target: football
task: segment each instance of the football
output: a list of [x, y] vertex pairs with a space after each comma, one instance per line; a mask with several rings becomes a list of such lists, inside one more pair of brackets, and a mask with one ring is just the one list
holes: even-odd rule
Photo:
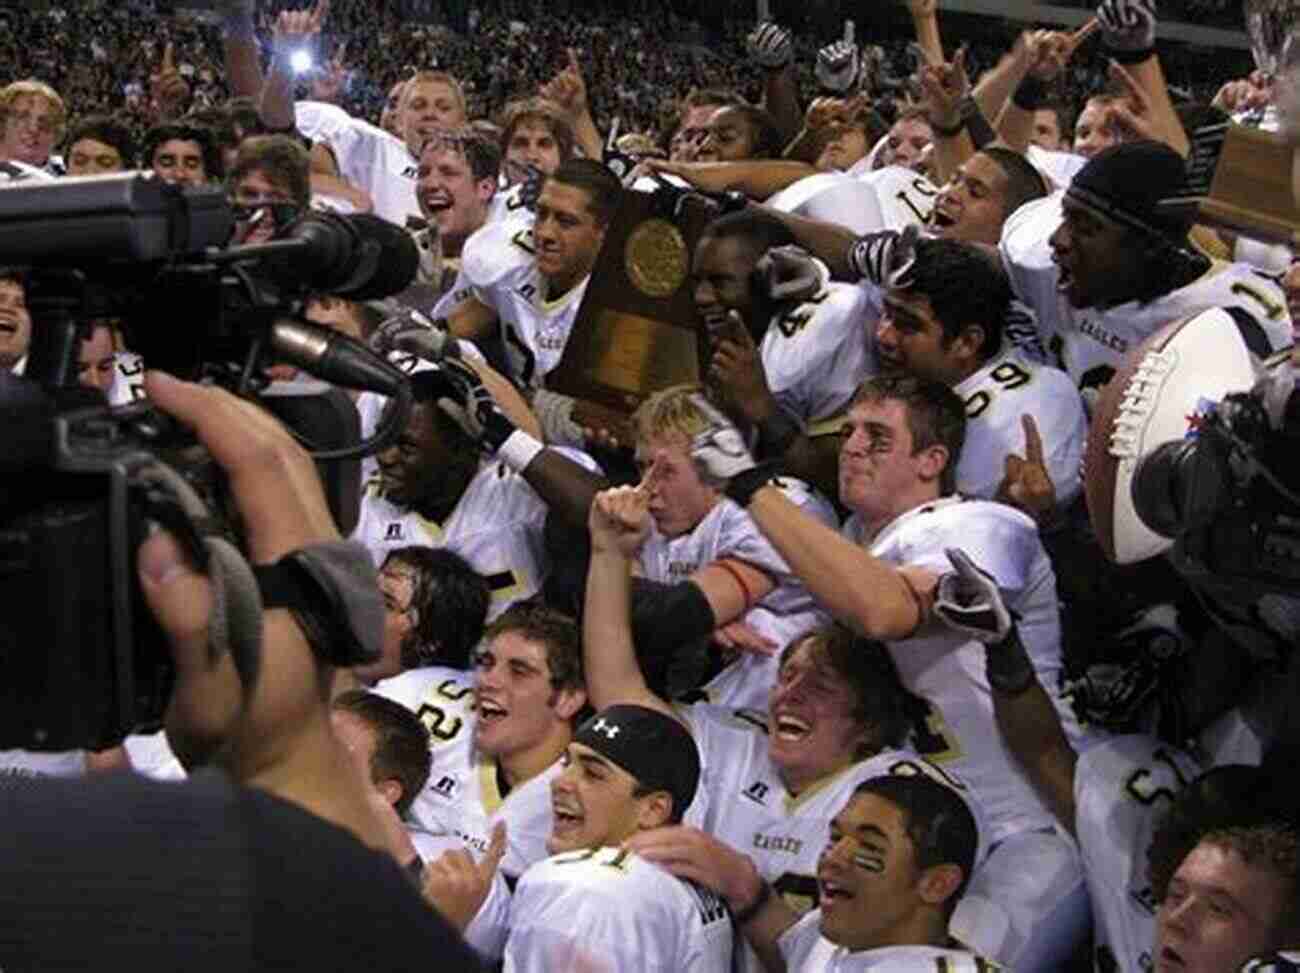
[[1165, 324], [1136, 347], [1101, 394], [1093, 411], [1084, 462], [1085, 496], [1094, 533], [1107, 557], [1115, 563], [1129, 564], [1161, 554], [1173, 545], [1173, 539], [1154, 532], [1142, 521], [1133, 503], [1132, 486], [1140, 461], [1163, 443], [1195, 436], [1203, 420], [1228, 393], [1250, 390], [1257, 378], [1255, 364], [1244, 334], [1257, 324], [1219, 307]]

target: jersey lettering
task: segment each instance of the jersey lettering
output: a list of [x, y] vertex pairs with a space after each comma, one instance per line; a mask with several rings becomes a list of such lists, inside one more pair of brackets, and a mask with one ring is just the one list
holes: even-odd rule
[[960, 758], [963, 754], [963, 750], [945, 721], [941, 712], [932, 702], [922, 700], [927, 712], [924, 721], [918, 721], [914, 729], [914, 743], [916, 751], [929, 761], [935, 763]]
[[526, 387], [531, 385], [533, 376], [536, 369], [536, 357], [520, 336], [515, 325], [510, 323], [505, 323], [504, 332], [505, 343], [510, 362], [511, 368], [521, 385]]
[[519, 231], [513, 235], [511, 242], [529, 254], [536, 254], [536, 249], [533, 237], [533, 232], [531, 228], [527, 228]]
[[1285, 311], [1285, 307], [1270, 299], [1260, 291], [1249, 284], [1239, 282], [1232, 285], [1230, 289], [1232, 294], [1251, 298], [1263, 308], [1269, 320], [1278, 320]]
[[[900, 189], [896, 194], [896, 198], [910, 210], [920, 223], [928, 223], [931, 213], [931, 208], [923, 209], [914, 202], [907, 190]], [[936, 190], [923, 180], [917, 179], [912, 182], [912, 190], [925, 197], [933, 198], [937, 194]]]

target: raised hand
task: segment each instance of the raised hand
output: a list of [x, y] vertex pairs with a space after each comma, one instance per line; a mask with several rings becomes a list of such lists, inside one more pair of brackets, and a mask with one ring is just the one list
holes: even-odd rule
[[752, 335], [736, 310], [728, 311], [728, 327], [719, 329], [712, 341], [712, 353], [709, 369], [709, 379], [733, 409], [751, 423], [760, 423], [774, 404], [761, 359], [761, 355]]
[[819, 85], [825, 90], [842, 94], [850, 90], [857, 79], [859, 68], [859, 53], [856, 44], [846, 40], [841, 40], [820, 48], [818, 52], [814, 72]]
[[1003, 641], [1010, 631], [1013, 620], [1005, 605], [995, 579], [980, 567], [960, 548], [946, 548], [946, 555], [955, 570], [940, 576], [937, 586], [933, 612], [950, 627], [986, 643], [995, 644]]
[[1153, 118], [1151, 103], [1146, 93], [1128, 71], [1116, 61], [1109, 64], [1108, 77], [1124, 89], [1124, 97], [1108, 104], [1105, 110], [1104, 126], [1123, 132], [1130, 139], [1148, 139], [1168, 142]]
[[321, 29], [329, 10], [329, 0], [319, 0], [312, 8], [296, 11], [286, 10], [281, 12], [274, 23], [273, 32], [273, 44], [277, 57], [284, 58], [301, 49], [313, 44]]
[[426, 864], [422, 878], [422, 890], [425, 900], [463, 933], [487, 898], [497, 871], [507, 849], [505, 822], [498, 821], [494, 826], [487, 850], [482, 859], [476, 862], [468, 852], [457, 850], [445, 852], [435, 860]]
[[751, 59], [758, 65], [767, 70], [778, 70], [788, 65], [793, 55], [793, 38], [789, 31], [773, 22], [760, 23], [747, 37], [747, 46]]
[[332, 103], [338, 103], [347, 85], [348, 73], [345, 61], [346, 45], [340, 44], [334, 56], [323, 70], [313, 78], [310, 85], [312, 98], [317, 101]]
[[1096, 15], [1101, 25], [1104, 43], [1112, 52], [1137, 53], [1152, 50], [1155, 44], [1157, 20], [1154, 0], [1105, 0], [1097, 8]]
[[191, 91], [189, 84], [180, 73], [175, 63], [174, 43], [169, 40], [165, 45], [162, 60], [158, 71], [150, 75], [150, 85], [153, 107], [158, 116], [165, 119], [176, 117], [182, 113], [189, 99]]
[[579, 64], [576, 49], [567, 48], [567, 66], [549, 81], [539, 87], [539, 96], [559, 106], [573, 119], [588, 111], [588, 98], [587, 89], [581, 68]]
[[1022, 510], [1036, 519], [1042, 519], [1054, 509], [1056, 502], [1055, 488], [1048, 470], [1042, 440], [1032, 415], [1023, 415], [1022, 422], [1025, 438], [1025, 453], [1023, 457], [1013, 453], [1006, 456], [1004, 478], [997, 491], [996, 499]]
[[652, 465], [644, 474], [641, 482], [635, 487], [624, 486], [613, 488], [597, 493], [590, 508], [588, 522], [593, 552], [616, 553], [628, 559], [634, 558], [649, 534], [651, 521], [648, 507], [651, 485], [659, 474], [657, 465]]
[[927, 113], [932, 123], [948, 129], [960, 119], [962, 100], [971, 92], [965, 64], [966, 48], [964, 44], [956, 52], [951, 62], [923, 66], [919, 74], [920, 86], [927, 105]]

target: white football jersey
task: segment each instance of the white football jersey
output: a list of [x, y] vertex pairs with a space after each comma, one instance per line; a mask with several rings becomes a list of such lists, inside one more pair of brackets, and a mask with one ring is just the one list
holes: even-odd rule
[[418, 164], [403, 141], [366, 121], [352, 117], [336, 106], [314, 101], [298, 101], [295, 105], [296, 128], [304, 137], [327, 145], [333, 153], [341, 176], [349, 182], [365, 190], [372, 197], [374, 214], [400, 226], [405, 226], [408, 216], [421, 217], [416, 197]]
[[[1124, 736], [1096, 745], [1078, 757], [1074, 780], [1077, 837], [1095, 917], [1099, 969], [1113, 969], [1127, 973], [1145, 973], [1152, 967], [1157, 903], [1148, 878], [1147, 854], [1157, 823], [1182, 789], [1202, 770], [1187, 754], [1147, 736]], [[1110, 965], [1102, 960], [1102, 950], [1109, 952]]]
[[[856, 514], [845, 523], [844, 534], [890, 564], [916, 566], [941, 574], [953, 570], [944, 549], [958, 546], [997, 581], [1009, 610], [1017, 614], [1020, 634], [1040, 682], [1052, 696], [1071, 743], [1077, 746], [1083, 735], [1069, 703], [1058, 695], [1062, 670], [1059, 615], [1054, 572], [1031, 518], [1004, 504], [952, 496], [919, 506], [894, 519], [873, 538], [866, 537]], [[930, 623], [909, 639], [888, 643], [904, 686], [925, 700], [931, 710], [926, 732], [918, 735], [913, 745], [925, 757], [962, 776], [988, 816], [991, 842], [1026, 829], [1053, 828], [1055, 820], [1007, 749], [994, 720], [991, 693], [985, 677], [984, 645], [936, 623]]]
[[887, 750], [852, 765], [806, 788], [799, 796], [790, 794], [769, 755], [767, 717], [763, 712], [698, 703], [677, 708], [691, 730], [701, 756], [701, 776], [697, 796], [686, 814], [687, 822], [703, 829], [754, 860], [759, 872], [794, 910], [802, 914], [817, 905], [816, 864], [828, 840], [830, 824], [861, 782], [879, 776], [922, 773], [963, 793], [979, 826], [983, 816], [963, 782], [907, 749]]
[[523, 197], [524, 184], [517, 183], [512, 186], [499, 188], [493, 197], [486, 218], [487, 223], [502, 221], [515, 221], [525, 228], [531, 227], [535, 219], [535, 212], [528, 208]]
[[[529, 598], [539, 590], [550, 566], [543, 535], [548, 507], [521, 476], [499, 462], [484, 462], [443, 525], [428, 519], [412, 509], [396, 505], [380, 494], [378, 478], [369, 481], [361, 501], [360, 515], [352, 538], [367, 547], [377, 568], [390, 550], [415, 544], [449, 549], [465, 558], [472, 568], [487, 579], [492, 595], [488, 617], [494, 618], [513, 602]], [[594, 461], [576, 450], [563, 449], [564, 455], [594, 471]]]
[[56, 176], [45, 169], [27, 164], [17, 160], [0, 161], [0, 185], [24, 182], [43, 182], [55, 180]]
[[882, 220], [880, 228], [900, 231], [910, 224], [925, 225], [929, 220], [939, 188], [923, 175], [911, 169], [899, 166], [891, 166], [865, 173], [858, 177], [875, 191]]
[[798, 922], [783, 933], [777, 943], [789, 973], [907, 973], [993, 973], [1001, 967], [973, 953], [963, 950], [916, 945], [888, 947], [854, 952], [834, 944], [820, 934], [821, 913], [819, 909], [806, 913]]
[[429, 732], [432, 766], [428, 782], [407, 813], [413, 823], [429, 832], [454, 836], [477, 859], [485, 853], [496, 821], [506, 822], [507, 848], [500, 870], [511, 882], [533, 863], [544, 859], [552, 825], [550, 781], [561, 770], [558, 763], [503, 795], [496, 762], [479, 754], [474, 745], [475, 726], [473, 674], [435, 665], [413, 670], [379, 683], [373, 691], [413, 710]]
[[543, 377], [559, 363], [591, 276], [553, 300], [547, 300], [549, 283], [536, 268], [532, 230], [509, 219], [486, 225], [466, 242], [462, 258], [462, 272], [478, 298], [496, 311], [512, 377], [525, 387], [539, 387]]
[[1026, 158], [1059, 188], [1067, 187], [1076, 175], [1086, 164], [1088, 160], [1084, 157], [1074, 153], [1045, 150], [1032, 144], [1027, 147]]
[[511, 927], [505, 950], [505, 973], [554, 973], [559, 970], [610, 971], [636, 970], [645, 973], [722, 973], [731, 969], [733, 941], [732, 923], [724, 902], [710, 891], [677, 878], [627, 850], [609, 847], [555, 855], [527, 870], [516, 888], [511, 909]]
[[1025, 457], [1025, 438], [1021, 416], [1032, 415], [1042, 440], [1047, 468], [1055, 487], [1058, 508], [1066, 509], [1082, 489], [1079, 471], [1087, 436], [1087, 426], [1081, 399], [1069, 377], [1059, 369], [1035, 363], [1017, 349], [1007, 348], [953, 388], [966, 404], [967, 421], [965, 438], [956, 472], [958, 489], [963, 495], [992, 500], [1005, 474], [1005, 458], [1010, 452]]
[[1005, 223], [1000, 244], [1002, 257], [1016, 295], [1036, 313], [1040, 332], [1048, 352], [1087, 397], [1104, 387], [1122, 364], [1128, 352], [1166, 323], [1215, 307], [1243, 309], [1261, 325], [1274, 351], [1290, 344], [1292, 325], [1284, 295], [1272, 278], [1244, 264], [1214, 263], [1200, 279], [1145, 304], [1132, 301], [1107, 309], [1073, 308], [1058, 290], [1059, 269], [1052, 260], [1048, 240], [1060, 224], [1062, 193], [1021, 206]]
[[861, 180], [840, 172], [819, 172], [803, 178], [768, 198], [765, 205], [779, 211], [842, 226], [859, 235], [880, 230], [885, 224], [876, 194], [862, 184]]
[[[650, 533], [637, 555], [641, 576], [659, 583], [680, 583], [711, 563], [726, 558], [742, 561], [764, 571], [776, 586], [739, 618], [782, 648], [793, 639], [829, 620], [829, 615], [817, 605], [812, 596], [743, 509], [729, 498], [721, 498], [691, 532], [671, 539], [660, 534], [652, 521]], [[703, 687], [709, 702], [735, 707], [766, 707], [779, 662], [776, 657], [745, 652]], [[782, 477], [781, 488], [787, 497], [807, 514], [832, 527], [837, 520], [831, 504], [800, 480]]]
[[871, 372], [867, 336], [874, 331], [877, 314], [863, 288], [854, 285], [830, 282], [825, 266], [819, 265], [823, 283], [817, 294], [807, 301], [771, 318], [758, 348], [768, 385], [778, 404], [807, 425], [833, 417], [846, 407], [858, 385]]

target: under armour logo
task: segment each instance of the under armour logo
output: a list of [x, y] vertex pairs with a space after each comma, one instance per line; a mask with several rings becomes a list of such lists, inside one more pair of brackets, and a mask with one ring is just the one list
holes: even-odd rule
[[769, 787], [764, 783], [760, 781], [756, 781], [743, 791], [744, 796], [760, 804], [764, 803]]
[[602, 716], [592, 726], [593, 732], [600, 732], [605, 734], [607, 738], [611, 740], [615, 738], [620, 731], [620, 727], [616, 725], [608, 723]]
[[402, 524], [398, 522], [387, 524], [385, 540], [401, 540], [403, 535]]
[[456, 781], [451, 777], [447, 776], [443, 776], [435, 785], [434, 789], [438, 792], [448, 796], [453, 795], [456, 789]]

